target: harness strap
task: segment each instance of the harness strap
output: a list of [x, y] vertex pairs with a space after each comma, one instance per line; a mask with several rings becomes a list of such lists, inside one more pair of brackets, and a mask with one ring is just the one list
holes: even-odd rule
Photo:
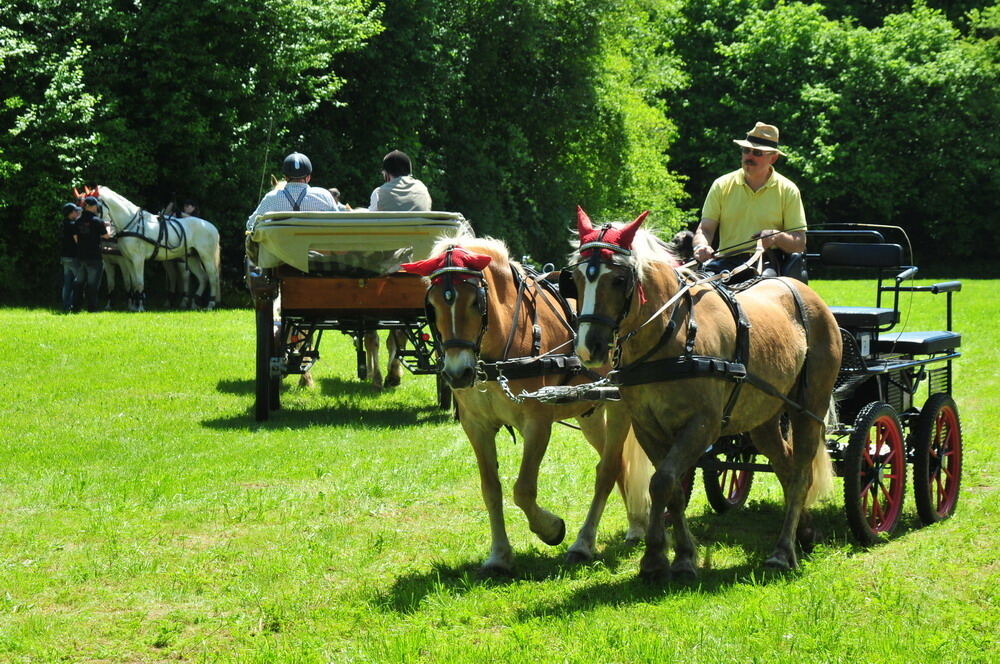
[[479, 366], [488, 381], [498, 380], [500, 375], [509, 380], [513, 380], [558, 375], [572, 377], [589, 372], [576, 355], [549, 355], [540, 357], [520, 358], [493, 363], [480, 362]]

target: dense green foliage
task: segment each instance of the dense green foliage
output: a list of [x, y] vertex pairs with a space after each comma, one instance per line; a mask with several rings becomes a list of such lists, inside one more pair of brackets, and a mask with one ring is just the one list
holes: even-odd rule
[[711, 179], [737, 166], [731, 142], [759, 119], [779, 124], [790, 156], [779, 168], [801, 186], [811, 220], [843, 219], [904, 224], [922, 242], [946, 240], [954, 254], [967, 254], [998, 239], [993, 202], [1000, 194], [996, 165], [1000, 154], [993, 132], [1000, 109], [1000, 11], [994, 2], [842, 0], [810, 4], [764, 0], [534, 0], [514, 3], [491, 0], [291, 0], [110, 2], [106, 0], [9, 0], [0, 9], [0, 157], [0, 291], [6, 301], [55, 292], [56, 211], [73, 185], [105, 183], [154, 212], [175, 198], [193, 198], [223, 233], [223, 263], [231, 287], [241, 271], [242, 224], [285, 153], [298, 148], [313, 157], [316, 185], [340, 187], [347, 202], [362, 206], [379, 177], [381, 155], [395, 147], [409, 152], [440, 209], [461, 210], [482, 234], [497, 235], [539, 259], [560, 260], [575, 204], [584, 204], [595, 219], [629, 218], [645, 207], [654, 211], [653, 222], [668, 231], [694, 219]]

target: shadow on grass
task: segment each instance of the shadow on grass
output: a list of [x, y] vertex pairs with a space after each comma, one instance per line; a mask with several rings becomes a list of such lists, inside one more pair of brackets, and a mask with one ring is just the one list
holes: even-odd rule
[[[715, 594], [734, 586], [760, 586], [797, 579], [800, 571], [776, 572], [764, 568], [763, 562], [771, 553], [783, 519], [783, 505], [759, 501], [725, 514], [716, 514], [707, 507], [701, 514], [689, 514], [689, 525], [699, 545], [699, 577], [693, 580], [670, 580], [660, 583], [648, 583], [638, 577], [637, 555], [641, 555], [642, 548], [624, 544], [624, 531], [616, 534], [613, 541], [604, 545], [595, 562], [588, 565], [571, 565], [565, 562], [563, 553], [532, 551], [515, 554], [515, 575], [511, 578], [482, 576], [479, 560], [451, 566], [436, 563], [429, 571], [412, 573], [397, 578], [391, 587], [374, 598], [373, 605], [385, 611], [407, 614], [418, 612], [424, 599], [435, 593], [464, 594], [474, 589], [586, 576], [594, 566], [600, 565], [614, 573], [630, 566], [625, 575], [606, 582], [592, 584], [548, 602], [541, 602], [518, 612], [521, 619], [581, 612], [602, 606], [642, 603], [673, 594], [691, 592]], [[841, 505], [825, 502], [813, 509], [813, 523], [818, 535], [819, 556], [825, 548], [850, 549], [852, 556], [868, 551], [851, 538]], [[730, 546], [742, 552], [740, 563], [724, 566], [713, 565], [713, 550]], [[918, 527], [920, 521], [908, 515], [901, 523], [894, 539]], [[800, 554], [806, 562], [811, 554]]]
[[[288, 403], [298, 390], [310, 389], [297, 387], [297, 376], [284, 379], [282, 391], [282, 408], [271, 412], [269, 420], [260, 423], [255, 420], [253, 403], [243, 413], [226, 417], [203, 420], [202, 425], [209, 428], [222, 430], [241, 429], [297, 429], [315, 426], [348, 426], [362, 428], [379, 428], [398, 429], [450, 422], [452, 418], [450, 411], [440, 409], [434, 402], [417, 406], [391, 398], [391, 389], [381, 393], [369, 383], [333, 377], [320, 379], [318, 387], [311, 390], [329, 398], [318, 404], [303, 408], [300, 402]], [[255, 391], [255, 380], [224, 379], [217, 382], [217, 391], [238, 395], [253, 395]]]

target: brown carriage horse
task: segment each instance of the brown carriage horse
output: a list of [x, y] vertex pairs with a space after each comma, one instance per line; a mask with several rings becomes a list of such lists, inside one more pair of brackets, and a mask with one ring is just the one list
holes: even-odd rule
[[553, 423], [576, 417], [583, 434], [600, 454], [593, 499], [586, 520], [566, 555], [571, 562], [589, 561], [595, 556], [597, 526], [616, 479], [625, 500], [630, 526], [625, 538], [638, 541], [644, 531], [649, 512], [648, 485], [653, 468], [631, 433], [626, 409], [619, 403], [583, 402], [554, 405], [508, 397], [523, 390], [534, 391], [545, 385], [574, 384], [591, 381], [578, 359], [572, 356], [573, 331], [558, 297], [529, 276], [522, 266], [510, 260], [506, 246], [499, 240], [464, 238], [439, 242], [429, 260], [404, 265], [404, 270], [429, 277], [427, 308], [435, 338], [443, 353], [442, 374], [451, 387], [460, 412], [460, 420], [476, 455], [484, 501], [488, 510], [492, 539], [491, 551], [482, 568], [489, 574], [510, 574], [514, 557], [506, 529], [495, 439], [502, 426], [517, 429], [523, 438], [522, 462], [513, 488], [514, 502], [525, 512], [531, 531], [547, 544], [558, 545], [565, 537], [565, 521], [537, 504], [538, 472], [549, 441]]
[[[660, 514], [668, 507], [674, 534], [675, 561], [667, 565], [665, 528], [660, 519], [651, 518], [639, 574], [650, 580], [671, 574], [694, 575], [697, 571], [695, 546], [685, 515], [681, 478], [720, 436], [749, 432], [756, 449], [768, 458], [783, 488], [786, 514], [775, 549], [764, 565], [782, 570], [797, 566], [794, 536], [807, 548], [813, 537], [805, 507], [820, 493], [830, 489], [833, 469], [825, 445], [824, 419], [841, 361], [841, 338], [835, 319], [821, 298], [805, 284], [785, 279], [766, 279], [733, 297], [709, 285], [695, 285], [690, 274], [675, 268], [676, 258], [640, 227], [646, 214], [627, 225], [594, 227], [582, 209], [578, 209], [579, 248], [569, 259], [578, 294], [579, 327], [576, 352], [588, 367], [604, 364], [611, 354], [616, 369], [611, 375], [630, 409], [637, 438], [656, 468], [650, 486], [652, 515]], [[791, 435], [785, 439], [779, 422], [783, 413], [788, 413]]]

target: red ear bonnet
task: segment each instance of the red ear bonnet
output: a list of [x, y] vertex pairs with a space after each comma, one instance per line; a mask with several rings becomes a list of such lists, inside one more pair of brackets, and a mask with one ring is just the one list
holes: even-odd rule
[[[401, 264], [401, 268], [405, 271], [427, 277], [431, 277], [434, 272], [446, 267], [462, 268], [473, 271], [480, 272], [487, 267], [492, 260], [492, 256], [471, 253], [460, 247], [447, 250], [437, 256], [422, 261]], [[453, 273], [458, 278], [469, 278], [477, 275], [462, 275], [458, 273]], [[449, 252], [451, 256], [451, 266], [447, 265]]]
[[[577, 214], [578, 230], [580, 245], [598, 241], [619, 246], [623, 249], [630, 249], [636, 233], [650, 212], [645, 211], [629, 224], [621, 228], [610, 228], [603, 232], [601, 228], [595, 229], [586, 213], [578, 205]], [[610, 259], [612, 252], [608, 249], [599, 249], [603, 258]], [[588, 255], [594, 248], [584, 250], [581, 255]]]

